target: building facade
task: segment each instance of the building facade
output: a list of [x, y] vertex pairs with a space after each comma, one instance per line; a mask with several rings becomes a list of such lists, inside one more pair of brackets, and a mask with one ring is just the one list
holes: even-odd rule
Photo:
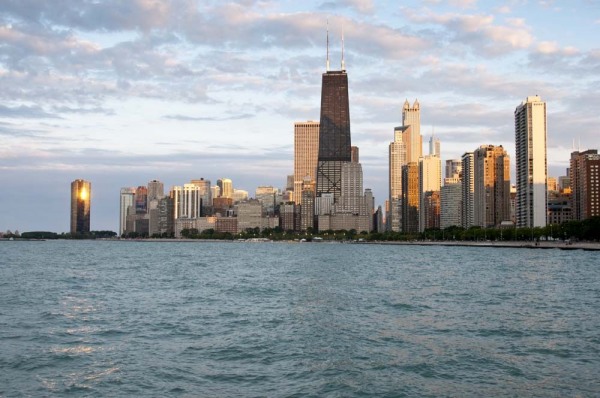
[[317, 177], [316, 196], [319, 197], [327, 193], [333, 193], [336, 200], [341, 194], [341, 171], [343, 162], [351, 162], [351, 139], [348, 89], [348, 77], [345, 70], [339, 71], [328, 71], [322, 75], [321, 109], [319, 133], [319, 149], [317, 167]]
[[454, 226], [462, 226], [461, 215], [462, 191], [462, 185], [459, 178], [446, 178], [444, 181], [444, 185], [441, 189], [440, 198], [441, 203], [440, 218], [440, 228], [443, 229]]
[[198, 194], [201, 201], [201, 216], [206, 216], [212, 214], [212, 196], [211, 181], [202, 178], [198, 179], [193, 179], [189, 183], [198, 187]]
[[530, 96], [517, 107], [514, 113], [515, 119], [516, 178], [517, 193], [516, 204], [516, 227], [546, 227], [547, 209], [547, 167], [546, 144], [547, 137], [546, 114], [546, 103], [541, 100], [539, 96]]
[[308, 121], [306, 122], [298, 122], [294, 123], [294, 173], [293, 180], [294, 202], [300, 205], [304, 181], [308, 176], [310, 180], [316, 181], [316, 175], [319, 150], [319, 136], [320, 122]]
[[483, 145], [474, 151], [474, 225], [486, 228], [489, 227], [499, 227], [503, 221], [510, 221], [510, 161], [509, 156], [502, 146], [487, 145]]
[[119, 226], [119, 236], [126, 234], [127, 217], [131, 210], [130, 209], [134, 207], [135, 203], [135, 195], [136, 189], [133, 187], [125, 187], [120, 189], [120, 203]]
[[233, 187], [232, 180], [228, 178], [222, 178], [217, 180], [217, 186], [219, 187], [219, 191], [220, 191], [219, 197], [229, 198], [233, 198]]
[[445, 178], [461, 178], [462, 174], [462, 160], [460, 159], [447, 159], [446, 162], [445, 174]]
[[596, 149], [582, 152], [577, 151], [572, 153], [570, 163], [571, 191], [571, 201], [572, 215], [574, 220], [581, 221], [591, 217], [600, 216], [600, 156]]
[[463, 228], [468, 228], [475, 225], [474, 222], [475, 215], [474, 193], [474, 156], [473, 152], [465, 152], [462, 157], [462, 170], [461, 193], [462, 198], [461, 209], [461, 220]]
[[91, 191], [91, 182], [81, 179], [77, 179], [71, 183], [71, 206], [70, 229], [71, 234], [90, 233]]
[[410, 129], [405, 130], [403, 136], [406, 147], [407, 158], [407, 162], [418, 162], [420, 157], [422, 157], [422, 137], [420, 131], [420, 104], [416, 99], [412, 107], [406, 99], [402, 110], [402, 122], [404, 127], [410, 126]]
[[177, 186], [173, 187], [174, 211], [174, 219], [185, 218], [196, 218], [201, 217], [201, 206], [202, 204], [199, 186], [190, 183], [182, 186]]
[[238, 217], [237, 225], [238, 231], [243, 232], [249, 229], [257, 228], [262, 229], [263, 227], [263, 219], [265, 212], [262, 203], [256, 199], [251, 199], [239, 203], [236, 207], [237, 219]]
[[[441, 161], [439, 157], [435, 155], [428, 155], [419, 159], [419, 231], [422, 232], [426, 229], [439, 227], [439, 219], [436, 221], [431, 221], [433, 217], [439, 217], [439, 194], [441, 187]], [[438, 206], [434, 213], [425, 204], [432, 203], [432, 206]], [[438, 203], [434, 203], [435, 199]], [[433, 195], [434, 192], [438, 194]]]
[[419, 182], [419, 163], [415, 162], [410, 162], [402, 168], [403, 175], [402, 176], [402, 232], [409, 233], [415, 233], [419, 232], [419, 203], [420, 199]]
[[389, 144], [389, 195], [390, 211], [387, 216], [387, 223], [389, 230], [397, 232], [401, 231], [402, 221], [401, 223], [402, 211], [401, 207], [402, 201], [402, 167], [407, 164], [407, 158], [406, 145], [404, 141], [403, 135], [406, 130], [411, 128], [396, 127], [394, 130], [394, 141]]

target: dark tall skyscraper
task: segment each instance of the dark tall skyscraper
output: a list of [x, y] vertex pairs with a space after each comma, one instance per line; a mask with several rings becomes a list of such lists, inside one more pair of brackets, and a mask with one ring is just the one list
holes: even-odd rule
[[71, 234], [86, 233], [90, 233], [90, 216], [91, 194], [91, 182], [80, 179], [77, 179], [71, 183], [71, 221], [70, 230]]
[[339, 71], [328, 71], [322, 75], [322, 84], [321, 107], [319, 138], [319, 148], [317, 170], [317, 197], [325, 193], [333, 193], [336, 201], [339, 197], [341, 192], [341, 177], [342, 163], [351, 161], [351, 142], [349, 108], [348, 87], [348, 79], [345, 70]]

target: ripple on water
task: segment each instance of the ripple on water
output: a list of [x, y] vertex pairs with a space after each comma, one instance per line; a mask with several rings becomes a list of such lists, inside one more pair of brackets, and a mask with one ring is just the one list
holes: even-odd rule
[[355, 245], [234, 244], [220, 243], [184, 244], [116, 242], [64, 242], [2, 247], [12, 261], [0, 267], [0, 326], [0, 368], [0, 396], [65, 396], [69, 395], [94, 396], [403, 396], [599, 396], [600, 358], [600, 272], [592, 252], [554, 253], [480, 248]]

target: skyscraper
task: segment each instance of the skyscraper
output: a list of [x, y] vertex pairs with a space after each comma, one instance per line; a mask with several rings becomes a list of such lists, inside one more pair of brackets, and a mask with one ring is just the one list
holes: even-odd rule
[[315, 181], [307, 178], [303, 185], [301, 198], [300, 221], [300, 230], [305, 231], [314, 228], [315, 204]]
[[388, 226], [389, 230], [397, 232], [401, 230], [401, 218], [402, 212], [401, 208], [402, 190], [402, 167], [407, 164], [407, 158], [406, 145], [403, 140], [403, 134], [406, 128], [397, 126], [394, 130], [394, 141], [389, 144], [389, 195], [390, 211], [387, 218]]
[[203, 178], [190, 180], [190, 183], [198, 187], [199, 188], [198, 193], [200, 195], [201, 203], [201, 216], [206, 216], [212, 214], [212, 198], [211, 181]]
[[351, 146], [351, 162], [356, 163], [360, 162], [359, 161], [359, 147], [357, 146]]
[[474, 156], [473, 152], [467, 152], [462, 155], [462, 177], [461, 186], [462, 184], [461, 193], [462, 198], [461, 213], [462, 228], [468, 228], [474, 225], [474, 211], [475, 213], [474, 204]]
[[[441, 161], [439, 157], [435, 155], [427, 155], [419, 159], [419, 165], [418, 169], [419, 173], [419, 231], [422, 233], [425, 229], [439, 227], [439, 194], [441, 186]], [[437, 213], [433, 215], [434, 206]]]
[[149, 182], [148, 181], [147, 194], [147, 202], [149, 203], [150, 201], [157, 200], [163, 197], [164, 197], [164, 184], [161, 182], [157, 180], [153, 180]]
[[546, 119], [546, 103], [541, 100], [539, 96], [529, 96], [516, 109], [514, 113], [515, 117], [516, 181], [517, 188], [516, 209], [516, 227], [546, 227], [547, 213], [547, 168], [546, 145], [547, 132]]
[[490, 227], [500, 226], [502, 222], [510, 220], [510, 162], [508, 154], [502, 146], [486, 145], [481, 145], [474, 153], [474, 224], [485, 228]]
[[343, 212], [348, 212], [354, 214], [361, 214], [366, 212], [366, 204], [363, 189], [363, 178], [362, 167], [360, 163], [351, 162], [342, 164], [342, 176], [341, 195], [339, 200], [340, 204], [336, 208]]
[[406, 127], [410, 126], [410, 130], [406, 130], [403, 135], [406, 146], [407, 158], [407, 162], [418, 162], [420, 157], [422, 156], [422, 137], [420, 133], [420, 105], [417, 99], [411, 107], [407, 99], [403, 105], [402, 118], [403, 126]]
[[71, 211], [70, 230], [71, 234], [86, 233], [90, 233], [90, 219], [91, 197], [91, 182], [80, 179], [77, 179], [71, 183]]
[[134, 209], [135, 203], [135, 195], [136, 189], [133, 187], [126, 187], [120, 189], [120, 205], [119, 228], [119, 236], [123, 235], [126, 231], [126, 226], [127, 216], [133, 211], [130, 209]]
[[319, 122], [308, 121], [306, 122], [298, 122], [294, 123], [294, 179], [293, 187], [294, 193], [294, 202], [300, 205], [304, 182], [307, 176], [311, 180], [316, 181], [316, 174], [319, 150]]
[[351, 139], [348, 89], [348, 78], [346, 72], [343, 68], [339, 71], [326, 71], [322, 76], [321, 111], [319, 133], [319, 146], [317, 170], [317, 185], [316, 190], [318, 198], [325, 193], [333, 193], [335, 199], [339, 198], [341, 191], [341, 175], [342, 163], [351, 161]]
[[429, 155], [435, 155], [439, 157], [441, 157], [441, 148], [440, 140], [436, 137], [432, 134], [429, 141]]
[[571, 205], [573, 213], [573, 219], [580, 221], [596, 216], [600, 216], [600, 155], [597, 150], [588, 150], [583, 152], [576, 151], [571, 154], [570, 168], [571, 184], [572, 189], [571, 200]]
[[233, 187], [232, 180], [227, 178], [217, 179], [217, 185], [220, 189], [220, 197], [229, 198], [233, 198]]
[[177, 186], [173, 187], [173, 195], [174, 219], [187, 218], [196, 218], [201, 217], [201, 210], [202, 204], [200, 187], [194, 184], [190, 183], [182, 186]]
[[445, 177], [448, 178], [459, 178], [462, 174], [462, 163], [461, 159], [448, 159], [450, 160], [446, 160], [446, 166]]
[[145, 186], [138, 186], [136, 190], [135, 201], [135, 214], [146, 214], [148, 209], [147, 204], [148, 188]]
[[416, 162], [410, 162], [402, 167], [402, 231], [406, 233], [414, 233], [419, 232], [419, 164]]
[[462, 223], [461, 218], [461, 207], [462, 199], [461, 194], [462, 190], [460, 178], [446, 178], [444, 181], [444, 186], [441, 187], [440, 198], [440, 228], [443, 229], [453, 226], [461, 226]]

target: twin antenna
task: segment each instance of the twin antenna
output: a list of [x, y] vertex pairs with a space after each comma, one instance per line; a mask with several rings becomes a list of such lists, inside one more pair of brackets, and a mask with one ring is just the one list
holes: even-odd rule
[[[343, 26], [342, 24], [341, 47], [341, 71], [345, 71], [344, 49], [344, 33]], [[326, 70], [328, 73], [330, 69], [329, 54], [329, 37], [328, 18], [327, 21], [327, 37], [326, 46], [327, 48], [326, 53], [327, 51], [326, 60]]]

